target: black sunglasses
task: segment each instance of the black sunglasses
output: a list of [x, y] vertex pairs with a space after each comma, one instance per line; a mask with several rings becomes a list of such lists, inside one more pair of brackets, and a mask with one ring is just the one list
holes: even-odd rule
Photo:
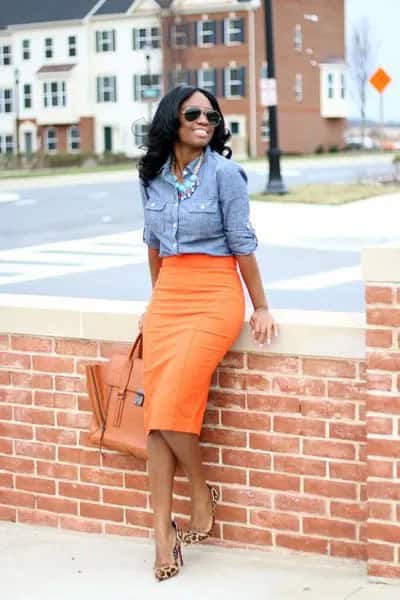
[[207, 119], [209, 124], [214, 127], [218, 126], [221, 121], [221, 116], [218, 111], [211, 109], [206, 110], [196, 107], [187, 107], [182, 113], [184, 117], [188, 122], [192, 122], [198, 119], [202, 113], [205, 115]]

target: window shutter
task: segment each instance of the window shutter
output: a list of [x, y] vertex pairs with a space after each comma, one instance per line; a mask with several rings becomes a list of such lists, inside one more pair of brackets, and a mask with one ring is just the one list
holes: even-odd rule
[[246, 96], [246, 91], [245, 72], [245, 67], [241, 67], [239, 70], [240, 77], [241, 81], [240, 92], [241, 96]]
[[100, 77], [98, 77], [96, 78], [97, 88], [97, 102], [99, 102], [101, 101], [100, 94]]
[[116, 34], [115, 30], [112, 30], [112, 51], [115, 51], [116, 49]]
[[198, 31], [199, 23], [198, 21], [194, 21], [193, 24], [193, 44], [194, 46], [198, 46]]
[[192, 71], [191, 76], [191, 85], [195, 87], [199, 86], [198, 85], [198, 70], [196, 69]]
[[137, 44], [137, 29], [133, 28], [132, 31], [132, 46], [133, 50], [137, 50], [138, 49]]
[[100, 32], [98, 31], [96, 31], [96, 52], [100, 52]]
[[174, 37], [173, 32], [174, 34], [174, 28], [173, 23], [170, 23], [168, 28], [168, 32], [169, 44], [170, 48], [174, 48], [175, 46], [174, 41]]
[[222, 68], [221, 71], [221, 76], [222, 86], [221, 97], [226, 97], [226, 91], [225, 87], [226, 75], [225, 68]]
[[138, 95], [138, 78], [139, 76], [135, 74], [133, 77], [133, 93], [134, 101], [138, 101], [139, 100]]
[[117, 102], [117, 80], [116, 76], [113, 76], [112, 78], [113, 86], [114, 98], [114, 102]]
[[241, 16], [239, 20], [240, 22], [240, 29], [239, 40], [242, 44], [244, 41], [244, 18], [242, 17]]
[[215, 67], [213, 70], [213, 93], [216, 97], [217, 95], [217, 81], [218, 71]]
[[221, 44], [225, 44], [225, 19], [221, 20], [219, 30], [220, 28], [220, 42]]

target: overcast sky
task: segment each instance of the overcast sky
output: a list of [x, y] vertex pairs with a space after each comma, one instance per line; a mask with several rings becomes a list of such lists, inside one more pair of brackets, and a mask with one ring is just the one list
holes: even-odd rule
[[[384, 93], [384, 104], [385, 120], [394, 120], [400, 122], [400, 0], [345, 0], [346, 8], [346, 29], [347, 47], [349, 48], [350, 35], [353, 26], [364, 16], [368, 17], [373, 27], [375, 38], [378, 43], [378, 49], [376, 54], [374, 68], [383, 67], [393, 79]], [[375, 120], [379, 120], [379, 94], [369, 85], [370, 89], [368, 97], [367, 116]], [[356, 105], [351, 94], [349, 92], [349, 116], [359, 116], [359, 110]], [[351, 87], [351, 80], [348, 85]]]

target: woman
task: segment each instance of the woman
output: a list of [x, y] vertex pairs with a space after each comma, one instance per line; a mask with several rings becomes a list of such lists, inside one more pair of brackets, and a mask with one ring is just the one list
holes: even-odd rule
[[[254, 307], [250, 322], [255, 340], [261, 345], [279, 331], [269, 311], [254, 252], [257, 246], [257, 238], [250, 222], [246, 175], [239, 165], [229, 160], [232, 151], [224, 145], [229, 137], [217, 100], [207, 90], [182, 85], [169, 92], [160, 102], [149, 131], [147, 150], [139, 165], [140, 186], [145, 216], [144, 239], [148, 246], [148, 259], [153, 289], [151, 301], [139, 323], [143, 336], [145, 429], [147, 434], [149, 481], [154, 517], [156, 552], [154, 572], [156, 578], [161, 581], [179, 572], [178, 557], [182, 566], [181, 542], [189, 544], [207, 539], [214, 524], [214, 513], [219, 494], [216, 488], [206, 483], [201, 458], [199, 440], [212, 374], [241, 331], [245, 314], [244, 292], [237, 269], [237, 263]], [[188, 475], [191, 494], [191, 518], [187, 532], [180, 531], [171, 519], [173, 479], [178, 460]]]

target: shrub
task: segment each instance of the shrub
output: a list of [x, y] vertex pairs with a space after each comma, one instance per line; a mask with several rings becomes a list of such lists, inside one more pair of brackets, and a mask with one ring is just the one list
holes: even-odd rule
[[317, 145], [314, 152], [316, 153], [314, 154], [321, 154], [325, 152], [324, 146], [322, 144], [318, 144], [320, 145]]

